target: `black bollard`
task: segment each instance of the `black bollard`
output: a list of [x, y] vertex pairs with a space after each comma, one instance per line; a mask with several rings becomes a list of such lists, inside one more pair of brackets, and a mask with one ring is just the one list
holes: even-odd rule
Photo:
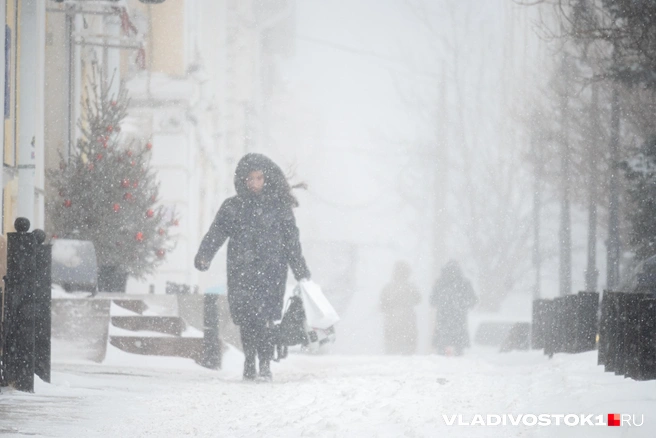
[[598, 327], [597, 316], [599, 308], [599, 293], [595, 292], [579, 292], [578, 297], [578, 306], [576, 314], [575, 347], [575, 352], [579, 353], [594, 350], [596, 347], [596, 342]]
[[614, 373], [617, 375], [625, 375], [627, 368], [628, 342], [630, 338], [631, 322], [632, 316], [630, 313], [631, 293], [620, 293], [618, 296], [617, 308], [618, 306], [617, 321], [617, 335], [616, 342], [617, 342], [614, 361], [615, 367]]
[[604, 355], [604, 366], [606, 372], [615, 372], [617, 365], [618, 352], [621, 339], [620, 335], [621, 331], [620, 316], [620, 303], [619, 305], [620, 298], [623, 293], [619, 292], [606, 292], [605, 294], [608, 298], [608, 316], [605, 323], [607, 332], [606, 351]]
[[631, 377], [636, 380], [656, 380], [656, 300], [653, 296], [642, 300], [639, 310], [639, 347], [637, 353], [637, 370]]
[[568, 305], [569, 303], [566, 296], [554, 298], [553, 303], [553, 353], [561, 353], [567, 351], [568, 333], [571, 325], [568, 320]]
[[30, 225], [29, 220], [25, 218], [18, 218], [15, 222], [16, 233], [8, 233], [7, 252], [7, 274], [6, 278], [7, 302], [6, 338], [3, 353], [7, 383], [18, 390], [30, 392], [34, 392], [35, 338], [35, 324], [34, 301], [35, 279], [35, 253], [36, 241], [34, 235], [28, 232]]
[[577, 353], [576, 345], [577, 333], [577, 327], [578, 313], [580, 305], [580, 300], [578, 295], [568, 295], [563, 297], [562, 334], [562, 344], [561, 351], [568, 353]]
[[543, 303], [542, 307], [544, 322], [544, 354], [548, 355], [551, 359], [556, 351], [556, 343], [557, 339], [556, 326], [557, 322], [555, 301], [549, 300]]
[[597, 362], [598, 365], [604, 365], [606, 360], [608, 350], [610, 322], [610, 308], [612, 299], [610, 292], [604, 291], [601, 303], [601, 313], [599, 323], [598, 361]]
[[627, 324], [625, 328], [625, 373], [626, 377], [635, 378], [640, 375], [640, 351], [641, 347], [640, 330], [641, 320], [642, 314], [641, 309], [645, 300], [651, 298], [651, 294], [641, 293], [630, 293], [626, 295], [627, 309], [626, 307], [627, 317]]
[[221, 348], [219, 336], [219, 295], [215, 294], [204, 294], [204, 328], [203, 345], [201, 355], [201, 365], [211, 369], [216, 369], [221, 367]]
[[550, 300], [542, 299], [537, 299], [533, 301], [532, 314], [531, 343], [531, 347], [534, 349], [541, 349], [545, 347], [545, 340], [547, 333], [547, 316], [551, 302]]
[[51, 365], [51, 269], [52, 245], [44, 243], [46, 236], [44, 231], [38, 229], [33, 231], [37, 243], [35, 252], [36, 260], [35, 310], [35, 374], [46, 382], [50, 383]]
[[3, 354], [5, 342], [5, 320], [6, 318], [5, 313], [6, 309], [5, 302], [5, 289], [0, 287], [0, 387], [6, 387], [8, 384], [6, 380], [5, 361], [3, 358]]

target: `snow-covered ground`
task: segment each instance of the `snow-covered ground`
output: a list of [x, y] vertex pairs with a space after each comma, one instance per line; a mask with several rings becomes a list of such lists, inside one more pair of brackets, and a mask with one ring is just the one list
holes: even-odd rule
[[[37, 381], [35, 394], [28, 394], [4, 390], [0, 396], [0, 436], [83, 437], [223, 437], [294, 436], [333, 437], [398, 436], [501, 437], [656, 437], [656, 382], [637, 382], [607, 373], [597, 366], [595, 352], [576, 355], [556, 355], [551, 361], [536, 351], [504, 354], [483, 350], [473, 350], [466, 357], [450, 358], [428, 355], [411, 357], [322, 355], [314, 356], [295, 354], [273, 366], [273, 383], [245, 383], [241, 381], [242, 354], [232, 348], [226, 354], [222, 371], [207, 370], [186, 359], [162, 358], [130, 355], [110, 347], [104, 364], [81, 363], [54, 363], [52, 385]], [[471, 422], [477, 414], [568, 414], [603, 415], [604, 423], [608, 413], [644, 415], [644, 424], [640, 427], [575, 426], [511, 426], [481, 426], [447, 425], [443, 416], [461, 414], [463, 422]]]

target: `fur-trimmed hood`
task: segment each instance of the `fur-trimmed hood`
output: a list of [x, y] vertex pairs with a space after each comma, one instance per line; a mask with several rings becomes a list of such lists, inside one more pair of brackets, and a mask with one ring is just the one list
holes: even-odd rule
[[239, 162], [235, 171], [234, 180], [235, 189], [239, 198], [247, 198], [251, 196], [246, 180], [250, 172], [259, 170], [263, 172], [264, 178], [264, 186], [262, 194], [265, 198], [279, 200], [292, 206], [297, 204], [296, 200], [291, 193], [291, 188], [282, 170], [278, 165], [265, 155], [257, 153], [250, 153], [242, 157]]

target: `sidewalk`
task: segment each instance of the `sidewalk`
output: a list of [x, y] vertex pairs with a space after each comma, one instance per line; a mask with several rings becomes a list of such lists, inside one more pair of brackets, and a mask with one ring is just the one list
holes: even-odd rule
[[[476, 353], [460, 358], [429, 356], [396, 357], [392, 356], [310, 356], [293, 354], [283, 362], [273, 364], [274, 382], [258, 384], [241, 382], [241, 355], [233, 349], [224, 356], [225, 369], [217, 371], [205, 369], [186, 359], [139, 357], [111, 349], [107, 362], [101, 365], [86, 363], [54, 364], [52, 384], [37, 382], [35, 395], [13, 392], [0, 394], [0, 435], [10, 437], [36, 436], [41, 437], [288, 437], [303, 436], [326, 437], [362, 436], [459, 437], [651, 437], [656, 436], [656, 382], [636, 382], [606, 373], [596, 365], [596, 352], [573, 355], [558, 355], [549, 361], [541, 352]], [[462, 414], [464, 418], [479, 414], [536, 414], [541, 412], [594, 414], [621, 413], [644, 414], [644, 426], [637, 428], [615, 427], [574, 427], [478, 426], [468, 427], [446, 425], [441, 414]]]

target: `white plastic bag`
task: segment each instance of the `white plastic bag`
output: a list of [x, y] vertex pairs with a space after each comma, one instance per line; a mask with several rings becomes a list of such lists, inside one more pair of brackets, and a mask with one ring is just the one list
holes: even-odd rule
[[296, 287], [295, 292], [301, 297], [306, 315], [307, 324], [309, 328], [327, 330], [336, 324], [340, 318], [335, 310], [323, 293], [319, 285], [309, 280], [302, 280]]

